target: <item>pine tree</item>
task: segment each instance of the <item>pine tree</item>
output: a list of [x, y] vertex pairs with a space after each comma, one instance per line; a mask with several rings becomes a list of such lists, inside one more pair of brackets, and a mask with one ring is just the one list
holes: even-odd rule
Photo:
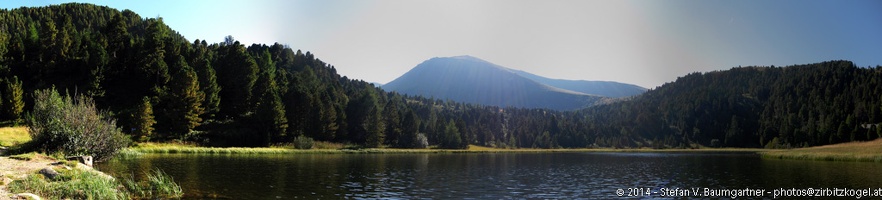
[[[169, 36], [167, 28], [161, 18], [150, 21], [147, 29], [147, 35], [141, 49], [142, 56], [134, 70], [128, 74], [133, 76], [131, 81], [135, 81], [135, 88], [130, 88], [136, 91], [148, 96], [160, 96], [161, 90], [170, 80], [169, 69], [168, 65], [165, 61], [166, 54], [165, 49], [165, 42]], [[139, 98], [144, 95], [140, 95], [133, 98]]]
[[193, 69], [186, 65], [186, 64], [181, 58], [176, 65], [180, 68], [176, 74], [172, 78], [167, 91], [163, 95], [161, 107], [163, 117], [157, 122], [165, 129], [164, 132], [168, 133], [171, 138], [179, 138], [195, 129], [202, 121], [201, 114], [205, 111], [201, 106], [201, 102], [203, 102], [204, 96], [199, 89], [199, 83]]
[[218, 57], [212, 65], [215, 66], [217, 75], [218, 85], [222, 88], [219, 92], [221, 101], [219, 115], [227, 117], [236, 117], [243, 116], [253, 111], [251, 99], [253, 86], [255, 85], [257, 79], [258, 67], [254, 59], [246, 53], [245, 48], [237, 41], [233, 42], [231, 36], [218, 48]]
[[258, 123], [258, 129], [263, 132], [258, 141], [261, 141], [261, 146], [268, 146], [273, 141], [279, 141], [286, 137], [288, 122], [285, 116], [285, 109], [277, 92], [271, 90], [266, 94], [262, 95], [261, 100], [258, 106], [256, 115]]
[[264, 51], [258, 59], [258, 65], [261, 69], [261, 73], [255, 86], [255, 90], [259, 95], [256, 107], [257, 129], [261, 132], [257, 141], [262, 146], [268, 146], [273, 140], [278, 141], [285, 137], [287, 132], [288, 124], [283, 104], [279, 95], [277, 86], [275, 82], [275, 67], [268, 52]]
[[141, 104], [137, 108], [137, 109], [132, 118], [134, 119], [134, 129], [133, 134], [138, 140], [142, 142], [149, 141], [153, 134], [153, 126], [156, 122], [154, 118], [153, 109], [150, 98], [145, 96], [142, 100]]
[[401, 137], [399, 137], [397, 146], [404, 148], [411, 148], [419, 146], [418, 143], [421, 141], [418, 141], [419, 122], [418, 117], [412, 110], [408, 109], [405, 113], [401, 122]]
[[366, 84], [360, 86], [358, 91], [353, 95], [356, 95], [355, 99], [349, 102], [346, 108], [346, 114], [348, 121], [347, 125], [348, 131], [348, 139], [353, 142], [358, 143], [362, 143], [369, 147], [377, 147], [381, 146], [384, 140], [384, 125], [381, 114], [382, 112], [382, 107], [378, 99], [376, 89]]
[[131, 36], [128, 31], [128, 26], [124, 18], [121, 14], [115, 14], [111, 19], [111, 20], [105, 28], [106, 33], [108, 42], [108, 53], [111, 58], [123, 60], [127, 58], [127, 50], [131, 47], [132, 43]]
[[392, 145], [397, 145], [402, 134], [402, 128], [399, 110], [398, 106], [400, 102], [397, 95], [393, 95], [387, 102], [383, 110], [383, 115], [385, 119], [385, 143]]
[[213, 117], [213, 115], [219, 111], [220, 99], [219, 93], [221, 88], [218, 84], [216, 72], [211, 65], [211, 57], [210, 52], [205, 41], [196, 40], [193, 45], [193, 51], [191, 54], [191, 59], [190, 63], [196, 71], [201, 89], [202, 93], [205, 95], [205, 99], [202, 103], [207, 117]]
[[323, 106], [320, 97], [313, 90], [317, 90], [320, 85], [313, 71], [308, 66], [301, 71], [297, 73], [293, 76], [292, 85], [289, 89], [286, 95], [287, 102], [286, 103], [286, 112], [289, 122], [288, 135], [292, 136], [305, 135], [321, 140], [330, 140], [334, 138], [332, 134], [329, 136], [323, 132], [317, 131], [320, 124], [318, 116], [321, 116], [322, 112], [328, 108]]
[[2, 113], [6, 119], [11, 120], [15, 120], [19, 119], [24, 107], [22, 83], [16, 75], [11, 79], [6, 79], [2, 81], [4, 86], [2, 94]]
[[382, 117], [382, 108], [374, 88], [368, 86], [367, 90], [366, 88], [367, 93], [365, 96], [365, 105], [368, 111], [365, 117], [365, 121], [363, 121], [363, 125], [367, 134], [365, 143], [366, 147], [376, 148], [381, 146], [384, 142], [385, 138], [384, 130], [385, 128], [385, 124]]
[[462, 145], [461, 134], [454, 121], [451, 118], [444, 129], [441, 142], [439, 145], [441, 148], [456, 149], [463, 149], [467, 147], [467, 145]]

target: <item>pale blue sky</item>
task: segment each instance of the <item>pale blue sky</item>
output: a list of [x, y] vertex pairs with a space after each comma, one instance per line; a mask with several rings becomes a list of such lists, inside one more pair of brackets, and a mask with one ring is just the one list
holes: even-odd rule
[[[432, 57], [472, 55], [500, 65], [554, 78], [619, 81], [652, 88], [691, 72], [727, 69], [741, 65], [786, 65], [811, 63], [836, 59], [851, 60], [861, 66], [882, 65], [882, 1], [754, 1], [603, 1], [553, 0], [549, 1], [509, 0], [372, 0], [358, 1], [336, 0], [324, 1], [290, 0], [266, 1], [178, 1], [161, 0], [157, 1], [85, 1], [120, 9], [130, 9], [145, 17], [163, 17], [167, 24], [190, 40], [201, 39], [219, 43], [228, 34], [246, 44], [277, 42], [315, 53], [318, 58], [335, 66], [342, 75], [373, 82], [387, 83], [423, 61]], [[7, 8], [56, 4], [69, 1], [2, 1], [0, 6]]]

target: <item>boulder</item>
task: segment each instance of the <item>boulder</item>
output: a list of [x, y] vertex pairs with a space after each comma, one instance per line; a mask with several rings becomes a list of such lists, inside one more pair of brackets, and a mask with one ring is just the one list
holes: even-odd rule
[[71, 157], [67, 157], [67, 160], [75, 160], [87, 166], [92, 167], [93, 167], [93, 160], [92, 156], [73, 156]]
[[40, 174], [44, 175], [47, 179], [54, 180], [60, 175], [59, 173], [50, 167], [48, 167], [40, 170], [39, 173]]

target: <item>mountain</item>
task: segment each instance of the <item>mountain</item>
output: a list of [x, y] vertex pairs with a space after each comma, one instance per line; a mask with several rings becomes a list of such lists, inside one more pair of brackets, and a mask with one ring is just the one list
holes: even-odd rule
[[635, 85], [609, 81], [598, 81], [576, 80], [553, 79], [532, 74], [524, 71], [516, 70], [511, 70], [519, 75], [540, 83], [559, 88], [583, 93], [616, 98], [633, 96], [644, 93], [648, 89]]
[[448, 99], [460, 102], [471, 103], [504, 107], [547, 108], [559, 110], [571, 110], [587, 107], [598, 103], [608, 98], [558, 88], [543, 84], [520, 75], [513, 70], [470, 56], [459, 56], [455, 57], [433, 58], [420, 64], [400, 77], [384, 85], [383, 89], [411, 95]]

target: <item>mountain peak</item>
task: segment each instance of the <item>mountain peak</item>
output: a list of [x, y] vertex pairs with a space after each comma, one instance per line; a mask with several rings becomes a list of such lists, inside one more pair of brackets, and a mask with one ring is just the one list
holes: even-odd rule
[[384, 89], [412, 95], [418, 95], [446, 99], [463, 102], [504, 107], [508, 106], [532, 108], [548, 108], [560, 110], [570, 110], [583, 108], [603, 101], [606, 97], [597, 96], [550, 86], [517, 74], [514, 70], [471, 56], [466, 55], [450, 57], [437, 57], [424, 61], [400, 77], [383, 86]]
[[[459, 56], [445, 57], [451, 59], [464, 60], [471, 61], [484, 62], [489, 63], [489, 62], [479, 58], [468, 55], [461, 55]], [[446, 58], [444, 57], [435, 57], [438, 58]]]

